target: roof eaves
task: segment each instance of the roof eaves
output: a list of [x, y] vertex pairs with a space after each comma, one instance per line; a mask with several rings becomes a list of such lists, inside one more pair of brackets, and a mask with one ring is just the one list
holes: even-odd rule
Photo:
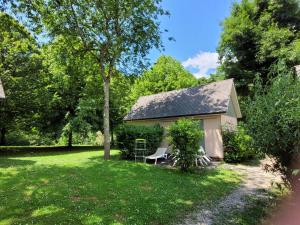
[[215, 112], [199, 114], [194, 114], [180, 115], [176, 115], [160, 117], [151, 117], [141, 118], [131, 119], [133, 118], [126, 119], [126, 115], [123, 120], [124, 121], [130, 121], [145, 120], [162, 119], [178, 117], [182, 117], [199, 116], [212, 115], [216, 114], [217, 115], [222, 114], [228, 112], [226, 111], [218, 111], [220, 112]]

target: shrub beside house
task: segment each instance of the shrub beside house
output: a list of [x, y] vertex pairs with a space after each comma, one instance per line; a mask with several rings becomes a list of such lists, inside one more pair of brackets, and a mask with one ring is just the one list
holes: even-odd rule
[[223, 128], [222, 133], [224, 145], [224, 161], [226, 162], [233, 163], [237, 163], [252, 159], [258, 156], [254, 149], [252, 145], [252, 136], [248, 135], [243, 125], [239, 124], [236, 130], [227, 129], [226, 127]]
[[132, 125], [124, 124], [120, 126], [116, 129], [117, 146], [121, 149], [121, 154], [122, 158], [127, 159], [133, 159], [134, 157], [135, 150], [134, 148], [135, 144], [135, 140], [138, 139], [142, 138], [146, 140], [147, 146], [147, 155], [153, 154], [159, 146], [161, 142], [163, 137], [164, 129], [160, 126], [157, 124], [153, 126]]
[[170, 142], [174, 148], [173, 149], [173, 153], [175, 157], [174, 157], [180, 167], [182, 171], [187, 171], [195, 162], [196, 158], [199, 153], [199, 144], [203, 135], [203, 131], [200, 130], [197, 121], [185, 119], [180, 119], [171, 125], [168, 130], [170, 138]]

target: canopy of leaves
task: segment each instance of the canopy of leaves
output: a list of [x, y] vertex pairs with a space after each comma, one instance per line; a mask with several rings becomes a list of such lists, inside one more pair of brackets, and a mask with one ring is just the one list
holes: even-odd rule
[[204, 85], [214, 82], [220, 81], [225, 79], [225, 74], [221, 71], [219, 71], [219, 67], [216, 72], [217, 73], [211, 74], [207, 77], [200, 77], [198, 80], [198, 84], [200, 85]]
[[223, 31], [219, 45], [218, 50], [222, 64], [221, 68], [229, 78], [235, 78], [236, 85], [239, 93], [243, 95], [249, 94], [249, 90], [253, 84], [254, 79], [257, 74], [261, 77], [263, 84], [266, 84], [269, 79], [277, 75], [276, 68], [278, 63], [284, 63], [287, 67], [291, 67], [300, 62], [300, 2], [296, 0], [257, 0], [251, 1], [247, 0], [243, 0], [239, 3], [235, 3], [232, 8], [231, 14], [223, 23]]
[[198, 83], [197, 79], [181, 65], [181, 63], [175, 59], [169, 56], [161, 56], [153, 66], [150, 70], [148, 70], [137, 79], [132, 88], [132, 92], [130, 98], [133, 104], [138, 97], [168, 91], [189, 87], [196, 86]]
[[44, 99], [44, 103], [47, 107], [47, 111], [44, 111], [41, 115], [41, 130], [45, 133], [52, 133], [52, 136], [57, 138], [62, 134], [70, 134], [76, 125], [75, 119], [79, 102], [84, 88], [85, 88], [87, 76], [90, 75], [93, 70], [93, 64], [88, 55], [79, 54], [81, 46], [79, 41], [76, 39], [67, 39], [62, 36], [58, 36], [43, 46], [43, 64], [47, 71], [47, 85], [45, 88], [48, 94], [48, 98]]
[[[39, 49], [35, 41], [28, 31], [14, 19], [10, 16], [2, 12], [0, 12], [0, 75], [5, 91], [7, 97], [4, 105], [0, 109], [0, 129], [5, 130], [18, 126], [28, 127], [33, 124], [36, 111], [41, 107], [38, 96], [44, 95], [40, 88], [44, 85], [42, 77], [43, 77], [42, 66]], [[22, 122], [17, 120], [23, 118]]]
[[160, 48], [162, 45], [160, 37], [161, 32], [159, 26], [158, 16], [168, 14], [160, 5], [161, 0], [82, 0], [73, 1], [65, 0], [56, 1], [40, 0], [35, 0], [31, 1], [25, 0], [15, 0], [11, 2], [10, 7], [18, 16], [26, 18], [27, 24], [35, 33], [39, 33], [44, 32], [50, 36], [54, 37], [58, 35], [63, 35], [64, 37], [79, 38], [85, 52], [91, 53], [103, 67], [108, 66], [112, 67], [117, 66], [128, 69], [138, 68], [142, 63], [145, 56], [152, 47]]

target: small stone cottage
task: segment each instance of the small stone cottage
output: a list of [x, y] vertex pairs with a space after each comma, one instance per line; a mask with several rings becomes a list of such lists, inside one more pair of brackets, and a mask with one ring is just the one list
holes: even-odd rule
[[[227, 80], [219, 81], [202, 86], [182, 89], [146, 96], [140, 97], [132, 108], [132, 110], [125, 116], [124, 120], [125, 122], [137, 125], [150, 125], [159, 124], [165, 128], [180, 118], [191, 118], [199, 121], [199, 129], [203, 129], [205, 135], [201, 143], [206, 152], [207, 155], [213, 158], [222, 159], [224, 155], [223, 150], [223, 142], [221, 132], [222, 126], [226, 126], [234, 129], [237, 124], [237, 119], [242, 117], [233, 80], [232, 78]], [[168, 142], [166, 138], [162, 141], [161, 146], [168, 146]]]

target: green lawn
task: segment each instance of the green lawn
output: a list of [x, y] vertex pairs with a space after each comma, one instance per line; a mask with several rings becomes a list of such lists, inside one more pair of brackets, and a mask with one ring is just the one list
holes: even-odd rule
[[117, 160], [118, 151], [111, 152], [115, 155], [112, 160], [106, 161], [102, 160], [102, 151], [81, 152], [47, 153], [11, 157], [7, 156], [0, 157], [0, 224], [139, 224], [169, 224], [179, 219], [199, 204], [204, 207], [214, 203], [236, 187], [240, 181], [239, 176], [232, 171], [221, 169], [207, 171], [197, 174], [183, 174], [176, 170], [163, 168], [151, 165]]

